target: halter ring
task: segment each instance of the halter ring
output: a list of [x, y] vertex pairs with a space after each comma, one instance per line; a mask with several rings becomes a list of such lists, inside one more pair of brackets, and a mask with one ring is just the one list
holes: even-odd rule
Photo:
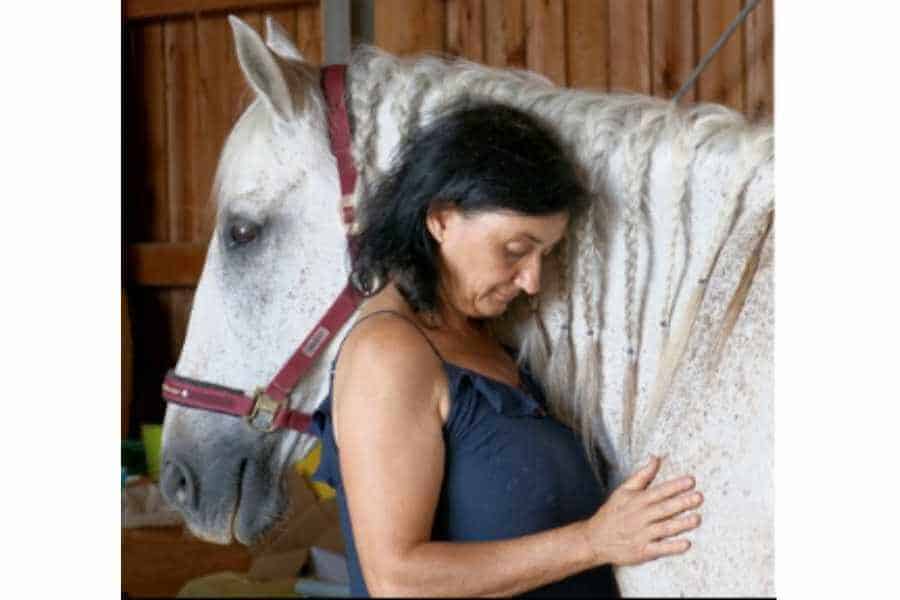
[[264, 389], [260, 388], [254, 394], [255, 402], [251, 413], [245, 418], [248, 424], [253, 428], [261, 432], [266, 433], [274, 431], [276, 418], [279, 411], [282, 407], [282, 403], [274, 400], [266, 394]]

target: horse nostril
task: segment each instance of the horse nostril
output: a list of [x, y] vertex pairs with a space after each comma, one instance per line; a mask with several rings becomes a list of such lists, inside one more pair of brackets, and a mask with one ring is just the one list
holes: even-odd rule
[[170, 460], [165, 463], [161, 479], [161, 487], [164, 497], [178, 509], [189, 509], [193, 507], [195, 499], [195, 484], [189, 469], [182, 462], [175, 460]]

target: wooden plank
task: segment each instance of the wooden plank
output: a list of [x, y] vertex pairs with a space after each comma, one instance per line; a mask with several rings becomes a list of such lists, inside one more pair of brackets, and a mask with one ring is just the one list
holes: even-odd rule
[[196, 105], [197, 125], [195, 132], [197, 136], [191, 142], [197, 161], [195, 171], [188, 176], [193, 178], [196, 191], [197, 212], [194, 233], [190, 240], [202, 240], [211, 238], [215, 217], [214, 203], [211, 198], [211, 191], [219, 154], [230, 124], [228, 117], [224, 111], [217, 83], [224, 75], [219, 57], [224, 40], [221, 30], [222, 22], [208, 17], [195, 16], [193, 20], [194, 26], [194, 54], [196, 61], [197, 87], [193, 101]]
[[[714, 102], [724, 104], [739, 111], [743, 110], [744, 86], [743, 59], [743, 39], [744, 31], [742, 26], [732, 36], [707, 66], [697, 81], [697, 100], [705, 102]], [[741, 0], [697, 0], [697, 31], [699, 44], [698, 61], [707, 53], [741, 10]]]
[[129, 164], [125, 211], [128, 222], [126, 230], [132, 241], [166, 241], [169, 235], [169, 217], [167, 184], [168, 168], [166, 125], [165, 68], [162, 25], [155, 23], [143, 23], [129, 27], [128, 35], [132, 52], [129, 58], [128, 104], [130, 121], [126, 133], [126, 151]]
[[193, 286], [197, 284], [204, 264], [208, 243], [204, 242], [186, 242], [164, 243], [152, 242], [154, 243], [136, 243], [128, 246], [128, 270], [130, 283], [141, 286], [164, 287]]
[[182, 19], [165, 22], [163, 26], [166, 58], [166, 84], [168, 169], [169, 241], [193, 241], [196, 230], [198, 195], [193, 174], [198, 166], [193, 142], [198, 139], [197, 130], [196, 98], [199, 92], [194, 40], [194, 24], [192, 20]]
[[610, 56], [609, 83], [611, 91], [639, 92], [649, 94], [652, 90], [650, 67], [649, 0], [609, 0], [610, 36]]
[[318, 0], [124, 0], [124, 15], [127, 20], [173, 17], [200, 13], [234, 11], [253, 9], [265, 9], [318, 2]]
[[571, 87], [604, 90], [608, 89], [609, 27], [609, 7], [606, 1], [565, 0], [566, 38], [567, 85]]
[[484, 25], [483, 4], [482, 0], [446, 0], [446, 52], [453, 55], [460, 56], [473, 61], [484, 62]]
[[402, 56], [430, 51], [443, 52], [445, 48], [445, 9], [443, 0], [380, 0], [374, 3], [374, 29], [375, 37], [374, 44], [388, 52]]
[[203, 240], [211, 236], [215, 221], [216, 199], [213, 194], [215, 171], [227, 136], [237, 119], [243, 107], [242, 100], [249, 100], [250, 95], [237, 62], [231, 30], [226, 14], [200, 17], [198, 31], [201, 42], [197, 51], [199, 65], [202, 101], [204, 108], [204, 122], [207, 127], [207, 136], [200, 141], [204, 165], [203, 186], [203, 211], [198, 222], [198, 239]]
[[526, 67], [526, 40], [525, 13], [523, 0], [488, 0], [485, 4], [483, 13], [484, 17], [485, 38], [484, 43], [485, 58], [488, 65], [499, 67], [516, 68], [521, 69]]
[[324, 53], [323, 14], [320, 3], [301, 6], [297, 8], [296, 35], [296, 43], [297, 47], [307, 62], [314, 64], [322, 64]]
[[[688, 78], [692, 70], [699, 60], [695, 53], [694, 0], [652, 0], [651, 10], [652, 34], [652, 94], [665, 98], [672, 98]], [[694, 101], [697, 88], [693, 88], [684, 95], [683, 102], [689, 103]]]
[[751, 120], [773, 117], [774, 111], [774, 32], [773, 0], [764, 0], [752, 11], [745, 22], [745, 49], [746, 95], [744, 104], [745, 112]]
[[566, 56], [564, 39], [565, 31], [564, 0], [526, 0], [525, 6], [526, 20], [526, 60], [529, 69], [541, 73], [558, 85], [566, 85]]

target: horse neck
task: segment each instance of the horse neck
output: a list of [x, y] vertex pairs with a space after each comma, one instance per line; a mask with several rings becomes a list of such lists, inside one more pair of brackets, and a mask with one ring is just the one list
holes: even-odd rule
[[[606, 94], [557, 88], [535, 74], [488, 68], [463, 61], [448, 63], [432, 57], [411, 62], [365, 48], [351, 65], [351, 91], [355, 128], [353, 149], [363, 184], [375, 181], [388, 164], [394, 147], [434, 109], [465, 95], [492, 99], [535, 113], [552, 123], [584, 170], [593, 201], [585, 218], [574, 220], [566, 245], [549, 268], [551, 284], [542, 291], [540, 310], [515, 329], [523, 360], [543, 379], [554, 411], [581, 433], [589, 447], [599, 447], [624, 470], [643, 454], [670, 381], [683, 356], [686, 339], [701, 307], [696, 283], [712, 274], [722, 248], [743, 214], [751, 214], [751, 226], [760, 229], [771, 209], [770, 181], [749, 201], [750, 181], [767, 167], [771, 172], [772, 128], [749, 127], [741, 116], [723, 107], [705, 104], [684, 111], [665, 101], [640, 95]], [[751, 238], [742, 254], [747, 255], [757, 243]]]

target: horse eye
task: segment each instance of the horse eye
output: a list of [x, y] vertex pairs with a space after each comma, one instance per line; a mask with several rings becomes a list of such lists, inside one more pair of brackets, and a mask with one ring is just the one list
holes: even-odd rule
[[254, 241], [258, 236], [260, 228], [258, 224], [243, 218], [236, 218], [231, 222], [230, 233], [230, 241], [229, 245], [244, 245]]

